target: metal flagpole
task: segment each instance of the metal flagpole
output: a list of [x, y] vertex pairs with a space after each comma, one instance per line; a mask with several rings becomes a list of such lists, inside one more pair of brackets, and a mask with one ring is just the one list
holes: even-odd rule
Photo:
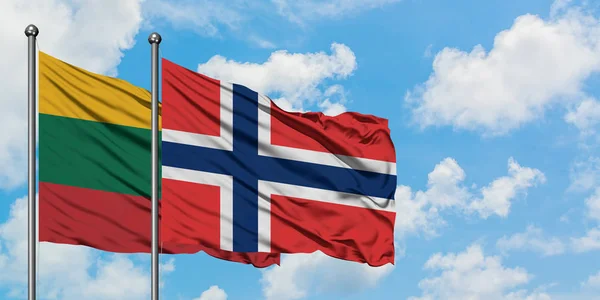
[[151, 151], [151, 177], [152, 227], [151, 256], [151, 285], [152, 289], [151, 294], [151, 300], [159, 300], [159, 250], [158, 245], [159, 239], [158, 216], [159, 218], [158, 209], [158, 79], [159, 45], [162, 39], [158, 33], [151, 33], [148, 40], [151, 45], [151, 90], [152, 94], [151, 105], [151, 130], [152, 134]]
[[28, 300], [36, 300], [36, 248], [37, 244], [36, 235], [37, 230], [36, 217], [36, 74], [36, 38], [39, 32], [38, 28], [34, 24], [26, 26], [25, 33], [28, 39]]

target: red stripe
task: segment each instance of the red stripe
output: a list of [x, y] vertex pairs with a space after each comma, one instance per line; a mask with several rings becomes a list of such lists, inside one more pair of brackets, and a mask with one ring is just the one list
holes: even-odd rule
[[211, 248], [220, 249], [220, 187], [167, 179], [162, 178], [163, 187], [162, 196], [162, 212], [165, 217], [161, 223], [162, 240], [166, 242], [180, 244], [200, 244]]
[[282, 110], [271, 102], [271, 143], [276, 145], [342, 155], [373, 159], [383, 161], [396, 162], [395, 150], [391, 138], [387, 120], [373, 116], [356, 113], [344, 113], [333, 117], [318, 113], [293, 113]]
[[182, 67], [163, 58], [162, 61], [162, 128], [215, 136], [220, 136], [220, 81], [206, 76]]
[[[151, 239], [150, 240], [151, 226], [150, 202], [147, 198], [61, 185], [39, 182], [39, 237], [41, 242], [50, 242], [55, 243], [87, 246], [106, 251], [121, 253], [150, 253]], [[185, 253], [189, 254], [203, 251], [214, 257], [230, 261], [252, 264], [258, 267], [265, 267], [275, 264], [279, 264], [279, 255], [264, 253], [237, 253], [213, 249], [202, 245], [185, 245], [169, 242], [162, 243], [163, 253], [172, 254]]]
[[319, 250], [330, 256], [345, 260], [367, 263], [372, 266], [379, 266], [389, 263], [394, 263], [394, 249], [393, 232], [395, 217], [394, 212], [379, 211], [283, 196], [271, 195], [271, 246], [273, 252], [290, 253], [310, 253]]

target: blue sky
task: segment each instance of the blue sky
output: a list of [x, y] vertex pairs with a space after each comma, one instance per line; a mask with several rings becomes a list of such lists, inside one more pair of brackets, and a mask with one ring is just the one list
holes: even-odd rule
[[[600, 299], [600, 155], [598, 151], [600, 115], [600, 4], [594, 1], [558, 0], [503, 1], [383, 0], [231, 1], [226, 5], [220, 1], [112, 0], [102, 1], [27, 1], [7, 0], [0, 3], [0, 35], [10, 46], [0, 49], [2, 59], [1, 72], [0, 125], [6, 131], [0, 142], [0, 299], [24, 298], [26, 285], [25, 233], [26, 65], [24, 27], [33, 22], [40, 28], [39, 49], [90, 71], [113, 75], [149, 89], [150, 49], [146, 39], [153, 30], [162, 34], [161, 56], [186, 67], [225, 80], [245, 84], [270, 96], [286, 109], [335, 113], [354, 111], [388, 118], [397, 154], [398, 175], [396, 237], [397, 265], [374, 268], [324, 257], [320, 254], [284, 256], [281, 266], [263, 270], [211, 258], [204, 254], [163, 256], [162, 299], [319, 299]], [[149, 255], [114, 255], [80, 247], [41, 244], [40, 252], [40, 299], [149, 299]]]

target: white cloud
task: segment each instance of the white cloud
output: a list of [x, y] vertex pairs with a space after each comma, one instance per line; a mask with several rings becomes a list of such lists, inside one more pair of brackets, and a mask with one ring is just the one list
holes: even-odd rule
[[550, 13], [550, 15], [554, 17], [555, 16], [563, 12], [569, 8], [572, 2], [572, 0], [555, 0], [551, 6]]
[[5, 45], [13, 46], [0, 48], [1, 61], [0, 66], [0, 88], [3, 92], [0, 102], [0, 128], [4, 128], [0, 142], [0, 188], [13, 188], [25, 182], [26, 177], [27, 97], [27, 40], [24, 34], [25, 27], [32, 22], [41, 30], [38, 39], [39, 49], [68, 62], [95, 72], [115, 75], [124, 50], [131, 48], [134, 44], [134, 38], [142, 22], [141, 9], [141, 0], [125, 1], [117, 0], [95, 1], [43, 0], [22, 1], [18, 0], [2, 0], [0, 4], [0, 38]]
[[395, 199], [397, 208], [396, 226], [395, 230], [397, 235], [401, 238], [408, 234], [421, 231], [428, 236], [433, 236], [437, 234], [436, 229], [446, 224], [444, 220], [439, 216], [439, 212], [445, 209], [457, 207], [464, 207], [466, 202], [471, 197], [468, 189], [461, 184], [465, 177], [465, 172], [453, 158], [446, 158], [435, 166], [434, 170], [428, 174], [427, 191], [418, 191], [413, 194], [410, 187], [406, 186], [399, 186], [396, 191]]
[[465, 172], [453, 158], [447, 158], [438, 164], [437, 164], [432, 172], [428, 174], [428, 189], [426, 193], [428, 200], [434, 207], [445, 208], [464, 205], [464, 203], [469, 196], [469, 192], [464, 186], [460, 186], [460, 184], [465, 178]]
[[[86, 281], [80, 282], [82, 291], [78, 291], [77, 288], [64, 287], [62, 299], [140, 299], [148, 297], [150, 286], [147, 273], [141, 268], [137, 266], [129, 259], [121, 255], [116, 255], [110, 261], [106, 262], [102, 260], [98, 260], [97, 264], [98, 272], [91, 278], [87, 278]], [[75, 266], [76, 270], [85, 271], [81, 266]], [[68, 259], [67, 255], [60, 259]]]
[[590, 190], [594, 188], [600, 184], [600, 158], [592, 156], [587, 159], [588, 160], [577, 161], [571, 166], [570, 173], [570, 177], [571, 183], [568, 189], [570, 191], [586, 191]]
[[502, 298], [502, 300], [548, 300], [555, 299], [555, 297], [554, 296], [542, 291], [535, 291], [531, 293], [525, 290], [520, 290], [518, 291], [509, 293]]
[[246, 20], [240, 12], [243, 11], [243, 2], [237, 1], [228, 1], [227, 3], [213, 0], [179, 0], [175, 1], [155, 0], [147, 0], [144, 4], [144, 15], [151, 19], [155, 23], [160, 20], [167, 20], [175, 29], [188, 29], [202, 35], [211, 36], [216, 36], [220, 34], [219, 26], [225, 26], [230, 29], [235, 29], [240, 27]]
[[446, 299], [450, 300], [457, 299], [484, 299], [488, 300], [503, 299], [550, 299], [548, 295], [538, 292], [529, 295], [525, 290], [513, 292], [513, 289], [526, 284], [532, 279], [532, 275], [520, 267], [511, 268], [503, 266], [501, 258], [497, 256], [485, 256], [480, 245], [474, 243], [461, 253], [449, 253], [445, 255], [439, 253], [432, 255], [425, 264], [424, 269], [440, 273], [436, 275], [422, 280], [418, 284], [423, 293], [421, 297], [412, 297], [411, 300], [424, 299]]
[[[131, 255], [119, 254], [101, 255], [101, 252], [88, 247], [48, 243], [40, 243], [38, 249], [39, 258], [38, 273], [38, 291], [40, 298], [77, 299], [115, 300], [124, 299], [148, 299], [150, 290], [150, 283], [149, 264], [143, 267], [134, 263]], [[24, 295], [27, 283], [27, 197], [16, 200], [11, 206], [9, 218], [5, 223], [0, 224], [0, 277], [0, 286], [9, 289], [13, 295], [18, 296]], [[169, 260], [166, 264], [161, 264], [161, 278], [167, 275], [175, 269], [173, 260]]]
[[[401, 0], [370, 0], [366, 1], [358, 0], [307, 0], [303, 1], [273, 0], [268, 3], [258, 1], [230, 0], [226, 2], [214, 0], [144, 0], [143, 11], [146, 18], [152, 21], [144, 24], [151, 27], [161, 21], [166, 21], [175, 28], [191, 30], [203, 36], [219, 37], [227, 30], [243, 34], [247, 40], [262, 48], [274, 48], [275, 44], [253, 34], [249, 24], [263, 21], [277, 15], [285, 17], [288, 21], [304, 26], [308, 20], [337, 18], [362, 11], [378, 8]], [[272, 20], [278, 22], [281, 20]]]
[[481, 190], [482, 198], [477, 199], [470, 203], [469, 210], [478, 212], [482, 218], [486, 218], [493, 214], [503, 217], [507, 216], [509, 212], [511, 204], [510, 200], [515, 198], [516, 194], [520, 192], [526, 192], [527, 189], [540, 183], [545, 183], [546, 180], [544, 175], [540, 170], [520, 166], [512, 157], [508, 162], [508, 170], [509, 176], [504, 176], [496, 179], [492, 183]]
[[433, 64], [433, 72], [424, 84], [416, 87], [406, 95], [406, 102], [412, 106], [414, 119], [422, 128], [437, 125], [450, 125], [457, 129], [479, 131], [486, 135], [496, 135], [505, 134], [521, 125], [543, 117], [545, 111], [555, 104], [567, 104], [584, 98], [582, 86], [590, 76], [600, 70], [600, 22], [594, 17], [584, 13], [581, 9], [566, 9], [558, 3], [551, 18], [545, 21], [538, 16], [528, 14], [517, 17], [512, 27], [497, 34], [494, 40], [493, 48], [487, 53], [481, 45], [476, 45], [470, 53], [453, 48], [445, 48], [436, 55]]
[[540, 228], [529, 225], [524, 233], [517, 233], [509, 237], [504, 236], [497, 241], [496, 245], [500, 250], [504, 252], [516, 250], [528, 250], [540, 253], [544, 256], [551, 256], [561, 254], [565, 252], [566, 248], [563, 242], [559, 239], [555, 237], [546, 237]]
[[285, 111], [290, 112], [304, 112], [306, 111], [302, 108], [294, 107], [294, 106], [288, 99], [281, 97], [283, 98], [280, 98], [272, 99], [278, 107]]
[[[333, 43], [331, 47], [331, 55], [323, 52], [311, 53], [291, 53], [282, 50], [273, 52], [265, 63], [243, 63], [228, 59], [219, 55], [214, 56], [205, 63], [198, 66], [198, 72], [226, 81], [242, 84], [260, 93], [276, 98], [273, 94], [281, 95], [279, 102], [296, 110], [303, 110], [305, 105], [324, 103], [324, 98], [339, 94], [339, 87], [332, 90], [329, 86], [324, 93], [322, 87], [326, 79], [344, 79], [351, 75], [357, 66], [355, 55], [350, 48], [343, 44]], [[341, 111], [337, 106], [333, 112]], [[329, 103], [328, 108], [336, 104]]]
[[[429, 203], [429, 198], [425, 196], [418, 196], [413, 197], [410, 187], [406, 186], [398, 186], [396, 190], [395, 199], [396, 203], [397, 213], [395, 224], [395, 232], [400, 241], [406, 236], [413, 233], [422, 232], [428, 237], [437, 236], [437, 228], [444, 226], [446, 223], [439, 215], [438, 209]], [[416, 195], [427, 195], [427, 192], [418, 191]]]
[[519, 193], [524, 193], [529, 188], [545, 181], [544, 174], [539, 170], [521, 166], [511, 157], [508, 161], [508, 176], [499, 177], [486, 186], [476, 191], [464, 185], [466, 175], [464, 171], [453, 158], [446, 158], [440, 162], [428, 176], [427, 190], [412, 193], [411, 188], [407, 186], [398, 186], [396, 194], [397, 215], [396, 222], [396, 231], [400, 237], [420, 231], [429, 236], [435, 236], [437, 228], [446, 225], [445, 221], [441, 218], [440, 213], [446, 210], [455, 210], [468, 214], [476, 213], [482, 218], [487, 218], [491, 215], [497, 215], [504, 218], [509, 214], [511, 203]]
[[585, 288], [596, 289], [600, 290], [600, 270], [598, 273], [594, 275], [590, 275], [586, 281], [582, 283], [582, 286]]
[[[588, 230], [585, 236], [571, 238], [571, 246], [573, 250], [577, 253], [587, 252], [592, 251], [596, 251], [600, 250], [600, 227], [593, 228]], [[586, 207], [586, 214], [588, 218], [595, 221], [600, 225], [600, 188], [597, 187], [592, 195], [585, 199], [584, 203]]]
[[225, 291], [217, 286], [211, 286], [211, 287], [202, 293], [199, 298], [195, 298], [194, 300], [227, 300], [227, 295]]
[[260, 48], [267, 49], [272, 49], [277, 47], [274, 43], [270, 41], [255, 35], [251, 35], [249, 38], [249, 40]]
[[165, 273], [171, 273], [175, 271], [175, 263], [174, 265], [175, 260], [174, 258], [170, 258], [169, 260], [164, 263], [161, 263], [159, 267], [159, 270], [160, 274]]
[[585, 236], [577, 238], [571, 238], [571, 245], [574, 251], [578, 253], [600, 250], [600, 228], [594, 228], [589, 230]]
[[322, 110], [325, 115], [331, 116], [335, 116], [340, 114], [346, 112], [346, 107], [343, 105], [347, 102], [345, 92], [343, 87], [340, 84], [331, 86], [325, 91], [324, 96], [327, 98], [317, 105]]
[[346, 112], [346, 108], [343, 104], [339, 103], [332, 103], [328, 98], [318, 105], [322, 109], [324, 114], [330, 116], [335, 116], [340, 114]]
[[430, 58], [433, 54], [432, 52], [433, 44], [429, 44], [426, 48], [423, 54], [424, 57], [426, 58]]
[[600, 187], [596, 189], [594, 194], [593, 194], [585, 200], [585, 204], [588, 211], [587, 212], [588, 217], [599, 222], [600, 224]]
[[574, 125], [579, 129], [584, 136], [587, 136], [595, 133], [595, 128], [600, 122], [600, 102], [592, 98], [588, 98], [580, 103], [578, 105], [574, 110], [572, 110], [565, 115], [565, 121]]
[[298, 254], [282, 256], [281, 265], [272, 267], [262, 271], [261, 283], [266, 300], [289, 300], [302, 299], [313, 293], [333, 293], [343, 295], [374, 287], [387, 275], [394, 269], [394, 265], [389, 264], [379, 267], [371, 267], [365, 264], [334, 259], [320, 252], [309, 254]]
[[177, 29], [183, 29], [190, 30], [198, 34], [205, 36], [222, 38], [227, 31], [237, 37], [245, 40], [261, 48], [268, 49], [277, 48], [274, 43], [256, 34], [251, 25], [267, 21], [268, 26], [272, 26], [273, 22], [281, 23], [281, 19], [276, 17], [282, 16], [289, 21], [302, 26], [306, 25], [309, 20], [337, 18], [362, 11], [377, 8], [401, 0], [370, 0], [366, 1], [358, 0], [313, 0], [295, 1], [283, 0], [261, 1], [233, 0], [224, 1], [212, 0], [144, 0], [143, 11], [147, 19], [146, 26], [152, 27], [164, 20]]
[[321, 18], [338, 18], [347, 15], [356, 13], [360, 11], [383, 7], [385, 5], [398, 2], [401, 0], [313, 0], [295, 1], [293, 0], [272, 0], [278, 10], [279, 14], [283, 15], [293, 22], [303, 25], [305, 21]]

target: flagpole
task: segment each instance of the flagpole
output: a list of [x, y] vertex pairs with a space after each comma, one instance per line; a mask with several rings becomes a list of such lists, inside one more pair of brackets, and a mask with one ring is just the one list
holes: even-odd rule
[[152, 227], [151, 256], [151, 285], [152, 289], [151, 296], [152, 300], [159, 300], [159, 255], [158, 251], [159, 233], [158, 221], [159, 216], [158, 211], [158, 79], [159, 45], [162, 39], [157, 32], [150, 34], [148, 40], [151, 45], [151, 69], [151, 90], [152, 94], [151, 105], [151, 130], [152, 134], [151, 151], [151, 171], [152, 175], [151, 179]]
[[25, 34], [28, 39], [28, 300], [36, 300], [36, 245], [37, 247], [36, 232], [37, 227], [36, 220], [36, 38], [39, 33], [38, 28], [32, 24], [26, 27]]

